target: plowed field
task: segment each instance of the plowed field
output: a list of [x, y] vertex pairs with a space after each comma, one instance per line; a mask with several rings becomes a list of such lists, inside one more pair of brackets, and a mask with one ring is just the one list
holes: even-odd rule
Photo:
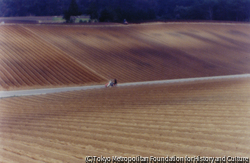
[[78, 85], [94, 83], [99, 83], [106, 80], [77, 62], [73, 59], [65, 55], [63, 51], [49, 44], [30, 32], [24, 28], [20, 26], [5, 25], [0, 27], [0, 84], [2, 88], [7, 89], [14, 88], [18, 88], [46, 86], [50, 86], [54, 87], [59, 86]]
[[250, 73], [250, 28], [249, 24], [212, 23], [150, 23], [149, 24], [127, 25], [84, 25], [80, 26], [62, 25], [10, 25], [6, 24], [0, 26], [0, 82], [1, 88], [6, 89], [48, 87], [71, 85], [81, 85], [101, 82], [113, 78], [117, 78], [119, 82], [149, 81], [154, 80], [211, 76]]
[[211, 76], [250, 73], [250, 24], [196, 23], [153, 23], [151, 24], [128, 25], [94, 26], [24, 26], [44, 40], [57, 47], [107, 78], [117, 78], [119, 82], [125, 82], [144, 81], [168, 79]]
[[0, 162], [67, 162], [84, 162], [85, 156], [91, 155], [100, 156], [148, 156], [171, 156], [176, 155], [181, 157], [198, 155], [203, 156], [249, 156], [250, 146], [250, 110], [250, 78], [244, 79], [232, 79], [217, 81], [192, 82], [184, 84], [167, 84], [132, 87], [118, 87], [110, 89], [104, 89], [80, 91], [27, 97], [19, 97], [0, 99]]

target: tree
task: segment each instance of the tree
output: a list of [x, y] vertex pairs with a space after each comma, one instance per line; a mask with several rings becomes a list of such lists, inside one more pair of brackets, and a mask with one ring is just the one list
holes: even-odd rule
[[98, 8], [96, 3], [92, 2], [91, 2], [87, 10], [87, 14], [89, 14], [91, 19], [98, 19]]
[[206, 19], [211, 20], [215, 19], [214, 18], [214, 14], [215, 6], [218, 5], [218, 0], [204, 0], [203, 5], [203, 7], [205, 14]]
[[174, 11], [175, 15], [175, 19], [179, 19], [183, 20], [188, 19], [188, 15], [190, 12], [190, 7], [180, 6], [176, 6]]
[[114, 19], [114, 15], [116, 14], [113, 14], [112, 10], [108, 8], [105, 8], [105, 9], [101, 11], [99, 21], [102, 22], [112, 22]]
[[76, 2], [76, 0], [71, 0], [70, 6], [69, 6], [68, 10], [64, 12], [64, 17], [63, 18], [67, 21], [65, 22], [70, 22], [70, 17], [72, 16], [76, 16], [81, 15], [81, 13], [78, 8], [78, 6]]
[[188, 20], [217, 20], [240, 21], [250, 21], [250, 0], [0, 0], [0, 16], [52, 16], [64, 14], [64, 17], [69, 23], [71, 16], [76, 16], [81, 14], [80, 11], [91, 16], [91, 19], [100, 19], [100, 21], [110, 21], [121, 22], [125, 19], [131, 22], [145, 21], [154, 19], [165, 20], [173, 20], [177, 19]]

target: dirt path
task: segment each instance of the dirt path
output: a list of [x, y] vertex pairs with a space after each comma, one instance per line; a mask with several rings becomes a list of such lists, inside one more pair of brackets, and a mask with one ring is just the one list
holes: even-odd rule
[[[12, 97], [17, 96], [25, 96], [36, 95], [54, 93], [63, 92], [80, 90], [97, 89], [105, 88], [104, 85], [93, 85], [95, 86], [91, 86], [71, 87], [59, 88], [39, 89], [28, 90], [10, 91], [0, 91], [0, 98]], [[162, 80], [154, 81], [136, 82], [126, 83], [122, 83], [118, 85], [119, 87], [126, 86], [134, 86], [139, 85], [156, 84], [172, 83], [189, 82], [206, 80], [218, 80], [223, 79], [242, 78], [249, 78], [250, 76], [250, 74], [240, 74], [238, 75], [234, 75], [218, 76], [208, 77], [190, 78], [180, 79]]]

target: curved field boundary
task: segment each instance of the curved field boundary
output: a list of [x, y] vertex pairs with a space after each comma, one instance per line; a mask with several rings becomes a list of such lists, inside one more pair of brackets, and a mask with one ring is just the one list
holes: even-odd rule
[[[44, 94], [55, 93], [71, 91], [83, 90], [94, 89], [99, 89], [104, 88], [104, 85], [96, 85], [95, 86], [91, 86], [71, 87], [60, 88], [42, 89], [25, 90], [19, 91], [0, 91], [0, 98], [4, 98], [18, 96], [24, 96], [37, 95]], [[218, 80], [223, 79], [242, 78], [250, 78], [250, 74], [242, 74], [238, 75], [230, 75], [222, 76], [204, 77], [194, 78], [178, 79], [162, 80], [154, 81], [136, 82], [126, 83], [122, 83], [118, 85], [119, 87], [126, 86], [136, 86], [140, 85], [157, 84], [164, 84], [169, 83], [167, 84], [173, 83], [190, 82], [208, 80]]]

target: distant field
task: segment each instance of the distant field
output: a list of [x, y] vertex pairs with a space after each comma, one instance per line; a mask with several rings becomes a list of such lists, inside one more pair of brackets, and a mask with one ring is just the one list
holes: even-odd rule
[[0, 99], [0, 162], [61, 162], [84, 162], [85, 156], [148, 156], [178, 156], [182, 157], [189, 156], [236, 156], [249, 157], [250, 145], [250, 111], [250, 78], [215, 81], [192, 82], [184, 84], [169, 84], [132, 87], [120, 87], [109, 89], [90, 90], [46, 95]]
[[148, 23], [146, 24], [118, 25], [113, 24], [83, 25], [27, 25], [23, 24], [11, 25], [5, 24], [0, 27], [0, 42], [1, 46], [0, 57], [0, 83], [2, 89], [16, 89], [63, 86], [70, 85], [80, 85], [94, 83], [101, 83], [113, 78], [117, 78], [119, 82], [124, 82], [147, 81], [168, 79], [226, 75], [250, 73], [250, 24], [214, 23]]
[[[66, 20], [62, 18], [64, 17], [62, 16], [26, 16], [22, 17], [0, 17], [0, 23], [2, 22], [6, 23], [21, 24], [27, 23], [28, 24], [61, 24], [66, 23]], [[98, 22], [98, 20], [96, 19], [90, 19], [90, 16], [77, 16], [75, 20], [75, 23], [91, 23]]]
[[9, 23], [18, 23], [16, 24], [23, 23], [33, 24], [42, 23], [64, 23], [67, 21], [65, 20], [64, 20], [62, 16], [29, 16], [25, 17], [0, 17], [0, 22]]

